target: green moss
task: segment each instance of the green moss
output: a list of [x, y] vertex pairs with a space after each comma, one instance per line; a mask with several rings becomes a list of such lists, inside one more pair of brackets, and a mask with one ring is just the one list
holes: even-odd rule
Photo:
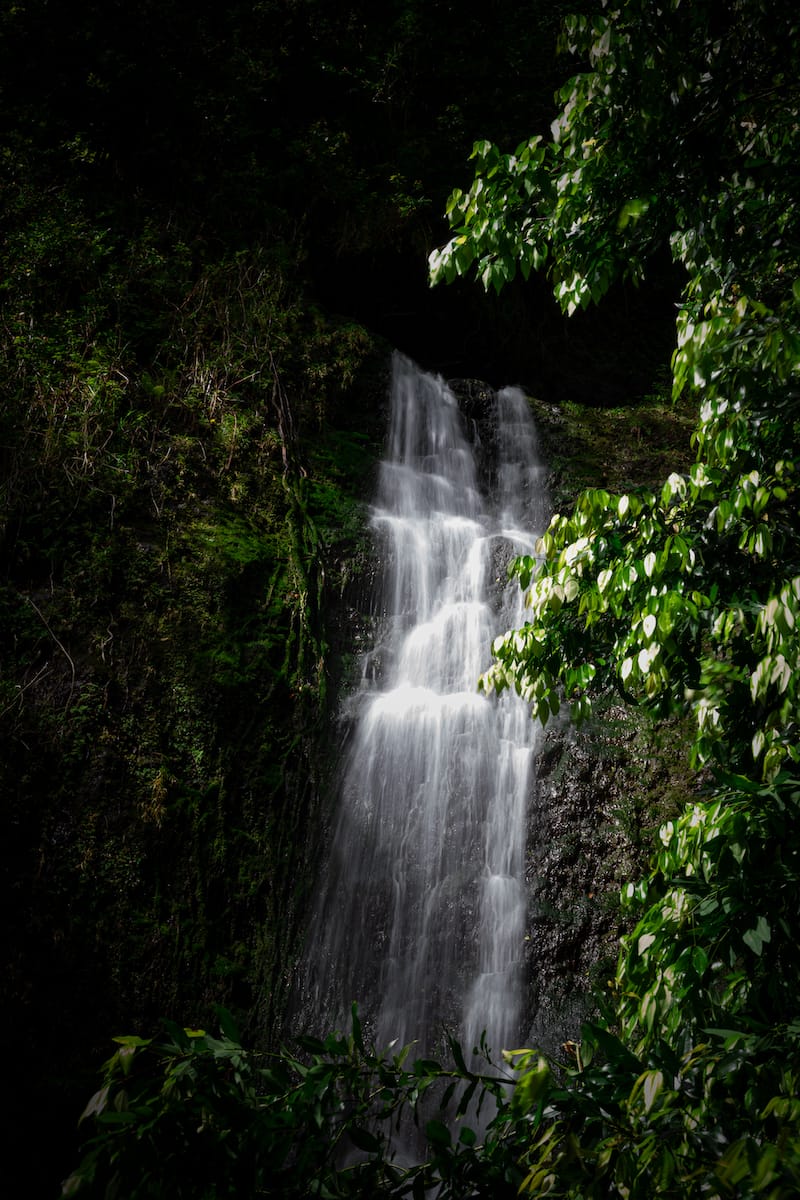
[[[100, 1060], [108, 1037], [124, 1028], [148, 1029], [165, 1012], [201, 1024], [220, 1002], [239, 1012], [261, 1043], [277, 1036], [330, 763], [325, 741], [328, 697], [336, 668], [328, 653], [342, 567], [359, 532], [375, 437], [375, 386], [384, 358], [360, 328], [327, 319], [288, 284], [267, 253], [209, 264], [159, 243], [149, 255], [145, 230], [128, 258], [98, 253], [86, 267], [94, 281], [57, 314], [58, 281], [36, 295], [28, 278], [6, 282], [10, 310], [28, 315], [0, 346], [0, 378], [7, 401], [1, 419], [6, 471], [0, 489], [0, 618], [5, 652], [0, 697], [0, 783], [12, 867], [4, 933], [7, 955], [0, 995], [21, 1042], [32, 1048], [26, 1074], [47, 1089], [55, 1076], [80, 1080], [84, 1065]], [[124, 333], [117, 325], [121, 303], [128, 306]]]
[[631, 405], [604, 408], [570, 401], [557, 406], [532, 401], [542, 443], [543, 456], [550, 470], [552, 497], [555, 512], [567, 508], [582, 489], [593, 487], [621, 492], [661, 482], [672, 471], [688, 470], [694, 457], [689, 441], [695, 422], [695, 414], [689, 401], [673, 404], [669, 396], [670, 385], [666, 378], [660, 390]]

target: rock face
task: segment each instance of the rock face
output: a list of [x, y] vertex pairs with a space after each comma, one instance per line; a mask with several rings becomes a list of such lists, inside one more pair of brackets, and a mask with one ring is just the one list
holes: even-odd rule
[[[565, 719], [552, 720], [540, 738], [529, 801], [526, 873], [529, 901], [525, 948], [528, 1043], [552, 1050], [567, 1038], [578, 1038], [581, 1024], [595, 1008], [594, 989], [606, 987], [615, 970], [619, 937], [625, 927], [618, 901], [621, 884], [644, 873], [657, 827], [678, 809], [685, 798], [684, 734], [678, 721], [660, 726], [608, 696], [596, 709], [592, 722], [577, 730]], [[491, 488], [497, 459], [494, 391], [479, 380], [450, 381], [470, 424], [485, 487]], [[575, 439], [560, 409], [532, 401], [542, 443], [557, 461], [548, 489], [564, 500], [569, 488], [571, 454], [577, 456], [579, 482], [586, 457], [586, 434]], [[631, 437], [641, 465], [648, 461], [648, 445], [642, 445], [639, 417], [632, 415], [630, 437], [625, 436], [626, 425], [616, 422], [616, 448], [601, 425], [598, 443], [612, 471], [615, 451], [624, 471], [630, 471]], [[495, 576], [504, 577], [513, 550], [506, 542], [497, 542]], [[668, 428], [673, 441], [682, 428], [678, 419]]]
[[579, 1038], [580, 1026], [594, 1008], [593, 989], [605, 990], [615, 971], [619, 937], [626, 926], [617, 900], [622, 883], [643, 875], [659, 824], [673, 815], [685, 799], [684, 730], [678, 721], [658, 725], [609, 698], [598, 706], [593, 720], [577, 730], [566, 722], [556, 722], [546, 733], [537, 763], [537, 783], [530, 810], [527, 875], [530, 899], [529, 920], [530, 1042], [550, 1050], [567, 1038]]

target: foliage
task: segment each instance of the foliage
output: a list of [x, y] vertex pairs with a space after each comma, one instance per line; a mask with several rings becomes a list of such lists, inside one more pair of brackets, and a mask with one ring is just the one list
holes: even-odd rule
[[[4, 1077], [16, 1121], [44, 1090], [52, 1140], [71, 1136], [61, 1121], [109, 1029], [148, 1026], [158, 1012], [185, 1012], [198, 1023], [218, 1001], [245, 1012], [264, 1041], [275, 1033], [321, 823], [316, 818], [331, 760], [324, 717], [329, 696], [347, 672], [341, 645], [366, 604], [363, 502], [381, 435], [386, 350], [362, 326], [414, 336], [414, 296], [425, 291], [418, 250], [430, 242], [429, 214], [479, 127], [518, 138], [527, 126], [530, 96], [549, 94], [550, 38], [514, 0], [500, 0], [487, 29], [482, 4], [393, 0], [377, 9], [366, 0], [142, 1], [108, 5], [17, 0], [0, 8], [0, 218], [3, 228], [0, 286], [0, 622], [2, 629], [0, 768], [6, 848], [1, 1003], [17, 1033]], [[28, 1164], [27, 1190], [45, 1192], [58, 1150]], [[535, 8], [548, 23], [557, 4], [542, 0]]]
[[[600, 490], [586, 492], [570, 517], [556, 515], [539, 548], [545, 563], [523, 558], [513, 568], [529, 593], [532, 621], [495, 644], [496, 665], [484, 676], [484, 686], [501, 688], [513, 682], [544, 720], [559, 707], [561, 683], [577, 717], [588, 713], [591, 691], [612, 682], [652, 704], [689, 701], [697, 719], [696, 759], [703, 762], [714, 752], [737, 770], [758, 764], [769, 779], [788, 758], [796, 761], [798, 545], [793, 525], [800, 346], [800, 238], [792, 172], [799, 103], [794, 72], [800, 31], [794, 10], [751, 1], [734, 7], [723, 30], [715, 28], [706, 10], [671, 4], [648, 23], [646, 3], [636, 0], [618, 11], [567, 21], [569, 47], [587, 50], [592, 69], [566, 84], [551, 146], [536, 138], [508, 157], [486, 142], [474, 148], [480, 168], [469, 194], [454, 193], [449, 206], [457, 236], [430, 260], [432, 281], [477, 268], [485, 284], [502, 285], [517, 269], [548, 265], [556, 293], [567, 312], [601, 297], [619, 271], [639, 278], [656, 247], [667, 240], [688, 277], [679, 311], [673, 370], [674, 395], [693, 392], [700, 397], [695, 464], [687, 475], [670, 474], [660, 491], [614, 496]], [[745, 42], [750, 47], [745, 70], [733, 71]], [[697, 144], [715, 147], [709, 160], [696, 161]], [[666, 170], [678, 181], [674, 188], [661, 187]]]
[[754, 469], [745, 476], [697, 462], [686, 476], [670, 474], [659, 494], [647, 491], [613, 497], [600, 489], [583, 493], [570, 517], [555, 515], [539, 546], [546, 562], [540, 570], [531, 556], [517, 560], [513, 569], [528, 592], [531, 618], [522, 629], [495, 641], [496, 664], [482, 677], [485, 688], [514, 685], [544, 721], [561, 706], [561, 685], [578, 720], [590, 712], [590, 689], [611, 684], [652, 705], [689, 704], [696, 716], [695, 760], [703, 762], [714, 753], [729, 767], [744, 771], [760, 758], [766, 777], [773, 777], [784, 758], [796, 758], [797, 663], [798, 647], [795, 631], [800, 597], [800, 576], [782, 574], [796, 554], [789, 514], [794, 487], [792, 461], [781, 459], [768, 478]]
[[[646, 1054], [637, 1055], [603, 1023], [584, 1026], [574, 1065], [558, 1080], [546, 1065], [524, 1073], [513, 1102], [532, 1117], [530, 1143], [523, 1156], [528, 1171], [521, 1190], [534, 1195], [590, 1199], [620, 1195], [642, 1200], [655, 1196], [682, 1199], [706, 1195], [717, 1197], [794, 1197], [800, 1178], [800, 1141], [798, 1137], [796, 1031], [790, 1026], [770, 1031], [710, 1030], [704, 1042], [679, 1048], [661, 1039]], [[535, 1086], [539, 1102], [534, 1109], [529, 1086]], [[791, 1065], [783, 1059], [788, 1047], [792, 1050]]]
[[650, 876], [622, 893], [639, 918], [623, 944], [606, 1018], [585, 1031], [565, 1076], [524, 1068], [514, 1101], [532, 1121], [524, 1191], [555, 1196], [793, 1196], [800, 1177], [800, 1127], [796, 960], [800, 784], [797, 780], [800, 646], [800, 543], [796, 531], [800, 348], [800, 243], [796, 183], [800, 26], [794, 6], [742, 0], [722, 13], [712, 6], [632, 0], [566, 21], [564, 45], [587, 56], [588, 68], [563, 87], [551, 144], [536, 136], [508, 156], [484, 140], [473, 148], [478, 171], [469, 192], [454, 191], [448, 209], [455, 236], [430, 258], [432, 282], [475, 271], [486, 287], [500, 288], [518, 271], [545, 270], [565, 313], [599, 301], [619, 276], [639, 281], [666, 245], [685, 278], [676, 325], [672, 394], [696, 401], [695, 462], [687, 472], [673, 471], [660, 487], [615, 494], [596, 488], [580, 495], [571, 513], [556, 515], [533, 555], [512, 564], [532, 610], [524, 626], [497, 639], [483, 688], [515, 687], [544, 723], [567, 701], [578, 721], [590, 715], [593, 698], [610, 688], [658, 713], [687, 710], [695, 716], [693, 763], [713, 765], [715, 784], [662, 829]]
[[[299, 247], [259, 244], [242, 256], [198, 238], [191, 222], [140, 209], [110, 218], [80, 178], [54, 181], [25, 151], [4, 159], [5, 270], [0, 291], [0, 444], [0, 597], [4, 652], [0, 710], [0, 795], [7, 832], [1, 999], [18, 1032], [6, 1074], [8, 1093], [25, 1098], [34, 1075], [45, 1083], [57, 1144], [75, 1136], [60, 1116], [83, 1088], [84, 1063], [123, 1021], [144, 1028], [161, 1012], [184, 1011], [196, 1022], [218, 1001], [248, 1012], [267, 1039], [281, 1018], [284, 982], [314, 848], [312, 831], [330, 759], [323, 734], [329, 684], [340, 678], [328, 650], [328, 630], [336, 621], [339, 560], [350, 556], [363, 503], [362, 479], [376, 451], [371, 392], [385, 356], [362, 327], [321, 312], [298, 280]], [[29, 1191], [55, 1171], [56, 1150], [30, 1167]], [[360, 463], [361, 477], [340, 472], [335, 456], [340, 441]], [[31, 1046], [33, 1071], [24, 1066], [22, 1045]]]
[[[614, 1004], [603, 1023], [586, 1026], [565, 1075], [549, 1074], [544, 1102], [533, 1116], [534, 1133], [524, 1155], [529, 1173], [524, 1187], [536, 1195], [549, 1178], [547, 1194], [590, 1197], [621, 1193], [632, 1196], [795, 1196], [800, 1178], [800, 1112], [796, 1100], [800, 1066], [796, 1013], [797, 973], [794, 957], [798, 864], [800, 783], [784, 775], [768, 786], [729, 776], [708, 803], [695, 804], [661, 831], [662, 846], [647, 880], [624, 887], [624, 901], [640, 909], [640, 919], [624, 940], [614, 985]], [[514, 1103], [529, 1111], [524, 1073]]]
[[[89, 1101], [81, 1120], [91, 1122], [92, 1135], [80, 1166], [64, 1183], [63, 1195], [96, 1196], [215, 1198], [226, 1196], [325, 1197], [424, 1196], [432, 1186], [443, 1199], [475, 1195], [515, 1196], [522, 1175], [505, 1149], [514, 1129], [505, 1097], [511, 1076], [488, 1065], [486, 1074], [471, 1069], [453, 1040], [454, 1066], [448, 1069], [430, 1060], [408, 1061], [411, 1047], [379, 1054], [365, 1044], [354, 1005], [351, 1034], [301, 1039], [296, 1053], [260, 1054], [244, 1049], [229, 1012], [220, 1009], [220, 1037], [166, 1023], [160, 1040], [129, 1036], [114, 1039], [120, 1047], [105, 1065], [103, 1086]], [[422, 1162], [406, 1165], [409, 1144], [428, 1143]], [[480, 1153], [475, 1124], [489, 1126]]]
[[690, 235], [677, 251], [724, 278], [729, 262], [726, 252], [743, 217], [764, 237], [749, 237], [747, 251], [737, 250], [735, 269], [761, 273], [772, 283], [793, 250], [789, 233], [795, 201], [792, 184], [795, 108], [798, 100], [795, 67], [797, 20], [792, 4], [745, 0], [718, 14], [707, 4], [684, 6], [674, 0], [658, 8], [649, 0], [627, 0], [624, 5], [566, 19], [561, 48], [587, 57], [589, 68], [565, 83], [556, 96], [562, 108], [551, 125], [552, 143], [537, 135], [506, 155], [486, 139], [475, 143], [472, 154], [478, 169], [470, 191], [454, 190], [446, 208], [456, 235], [444, 249], [431, 254], [432, 282], [475, 271], [486, 286], [502, 287], [519, 270], [525, 275], [546, 266], [563, 309], [570, 312], [600, 299], [620, 272], [640, 280], [658, 246], [681, 230]]
[[[66, 1075], [85, 1046], [125, 1013], [207, 1006], [232, 992], [269, 1029], [278, 1005], [322, 761], [314, 733], [324, 701], [332, 545], [342, 531], [350, 548], [359, 489], [344, 486], [335, 465], [341, 445], [354, 449], [350, 387], [370, 349], [362, 331], [311, 304], [305, 283], [346, 247], [360, 252], [409, 235], [424, 240], [427, 201], [489, 104], [496, 136], [521, 120], [501, 113], [512, 95], [527, 127], [532, 88], [555, 71], [540, 22], [560, 5], [497, 4], [487, 29], [485, 7], [397, 0], [379, 21], [367, 4], [266, 3], [119, 5], [111, 25], [103, 6], [22, 0], [0, 12], [0, 87], [8, 120], [0, 152], [5, 242], [1, 349], [3, 492], [4, 764], [8, 802], [10, 972], [21, 1082], [7, 1085], [20, 1114], [41, 1078]], [[665, 238], [689, 271], [675, 379], [689, 389], [704, 379], [705, 414], [697, 434], [707, 476], [674, 485], [669, 502], [642, 496], [635, 527], [649, 542], [638, 555], [614, 500], [600, 506], [634, 564], [670, 545], [663, 580], [696, 607], [643, 674], [628, 592], [644, 625], [674, 613], [627, 576], [615, 583], [621, 614], [599, 606], [575, 630], [610, 649], [589, 659], [598, 673], [658, 703], [680, 698], [681, 670], [708, 713], [697, 750], [748, 771], [748, 752], [765, 768], [763, 833], [777, 823], [772, 787], [790, 812], [792, 641], [798, 567], [791, 528], [796, 431], [795, 20], [790, 6], [739, 0], [722, 19], [703, 5], [638, 3], [570, 23], [568, 40], [587, 46], [593, 69], [566, 88], [554, 146], [530, 142], [512, 163], [483, 141], [476, 157], [487, 166], [482, 190], [451, 205], [465, 229], [439, 263], [445, 276], [479, 263], [485, 283], [500, 285], [521, 264], [547, 267], [566, 310], [598, 297], [620, 269], [637, 278]], [[739, 923], [725, 944], [727, 981], [737, 947], [784, 972], [781, 924], [758, 892], [719, 890], [719, 905], [741, 902]], [[525, 1056], [516, 1120], [523, 1130], [570, 1107], [546, 1108], [547, 1071]], [[736, 823], [711, 810], [710, 887], [741, 851], [742, 800]], [[483, 1151], [486, 1168], [460, 1149], [458, 1171], [515, 1173], [526, 1139]], [[729, 539], [714, 595], [674, 541], [713, 557], [715, 521]], [[721, 1066], [717, 1090], [685, 1119], [713, 1125], [747, 1089], [729, 1093]], [[784, 1081], [771, 1082], [769, 1122], [791, 1122], [792, 1055]], [[213, 1095], [217, 1068], [233, 1059], [198, 1040], [196, 1071]], [[770, 1033], [743, 1043], [747, 1070], [776, 1065]], [[243, 1124], [220, 1140], [220, 1189]], [[687, 905], [663, 927], [688, 946]], [[549, 611], [567, 626], [582, 600], [557, 601]], [[759, 979], [743, 995], [768, 1008], [769, 988]], [[488, 200], [501, 212], [472, 244]], [[201, 1116], [180, 1131], [191, 1156]], [[647, 902], [659, 913], [660, 874], [650, 881]], [[174, 1065], [185, 1049], [177, 1032], [164, 1060]], [[589, 534], [564, 527], [565, 549]], [[676, 847], [697, 844], [678, 823]], [[575, 580], [592, 592], [591, 570]]]

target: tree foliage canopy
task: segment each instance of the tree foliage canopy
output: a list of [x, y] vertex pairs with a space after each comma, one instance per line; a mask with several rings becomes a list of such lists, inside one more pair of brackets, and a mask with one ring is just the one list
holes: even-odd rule
[[486, 287], [500, 288], [518, 272], [545, 271], [566, 314], [599, 301], [618, 277], [640, 281], [666, 245], [684, 275], [672, 365], [674, 394], [697, 397], [696, 461], [688, 474], [671, 474], [660, 489], [615, 496], [599, 489], [583, 493], [570, 514], [556, 514], [533, 556], [518, 559], [512, 568], [528, 594], [529, 620], [496, 640], [483, 688], [515, 687], [544, 723], [567, 700], [577, 720], [590, 714], [593, 695], [610, 686], [659, 712], [687, 708], [696, 716], [693, 763], [712, 766], [716, 782], [708, 796], [662, 830], [650, 877], [623, 892], [640, 919], [623, 945], [607, 1021], [588, 1034], [568, 1087], [533, 1111], [526, 1188], [537, 1195], [795, 1195], [798, 1184], [798, 1048], [795, 1016], [800, 784], [797, 780], [800, 554], [796, 525], [800, 350], [800, 225], [797, 208], [800, 20], [793, 5], [745, 0], [724, 7], [632, 0], [565, 22], [564, 47], [583, 56], [588, 66], [562, 89], [551, 143], [535, 137], [507, 155], [487, 141], [476, 143], [474, 184], [453, 193], [447, 206], [454, 237], [430, 262], [432, 282], [475, 272]]
[[564, 35], [570, 49], [586, 52], [592, 68], [563, 87], [551, 145], [534, 138], [507, 156], [485, 141], [474, 147], [479, 169], [469, 193], [453, 192], [448, 210], [456, 235], [430, 258], [432, 281], [476, 270], [486, 286], [502, 286], [518, 269], [546, 268], [563, 309], [570, 313], [600, 299], [620, 274], [639, 281], [656, 250], [667, 244], [687, 276], [677, 316], [673, 392], [698, 396], [697, 460], [688, 476], [670, 475], [660, 492], [617, 497], [589, 491], [569, 517], [556, 516], [540, 547], [546, 564], [534, 573], [533, 559], [520, 560], [515, 568], [529, 595], [533, 617], [524, 629], [498, 642], [486, 685], [502, 688], [513, 682], [543, 719], [558, 708], [562, 684], [577, 716], [587, 713], [589, 692], [612, 681], [648, 703], [689, 701], [697, 717], [696, 757], [701, 762], [716, 754], [738, 770], [758, 763], [766, 779], [796, 757], [798, 571], [795, 460], [800, 350], [800, 249], [796, 191], [799, 90], [796, 77], [798, 19], [790, 7], [748, 2], [730, 6], [723, 25], [713, 23], [710, 7], [671, 4], [658, 8], [638, 0], [596, 18], [570, 18]]

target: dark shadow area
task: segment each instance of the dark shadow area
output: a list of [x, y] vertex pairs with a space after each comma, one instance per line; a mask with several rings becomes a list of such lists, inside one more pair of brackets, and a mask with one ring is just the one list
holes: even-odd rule
[[499, 295], [484, 292], [480, 284], [470, 279], [431, 289], [427, 283], [426, 250], [412, 246], [378, 253], [332, 257], [320, 252], [314, 256], [314, 288], [325, 307], [362, 323], [425, 367], [449, 378], [480, 378], [495, 387], [516, 383], [547, 402], [571, 401], [602, 406], [632, 404], [652, 391], [668, 366], [674, 344], [675, 308], [681, 286], [666, 256], [657, 263], [651, 278], [639, 288], [617, 283], [601, 305], [567, 318], [560, 311], [547, 281], [539, 276], [524, 283], [519, 277]]

